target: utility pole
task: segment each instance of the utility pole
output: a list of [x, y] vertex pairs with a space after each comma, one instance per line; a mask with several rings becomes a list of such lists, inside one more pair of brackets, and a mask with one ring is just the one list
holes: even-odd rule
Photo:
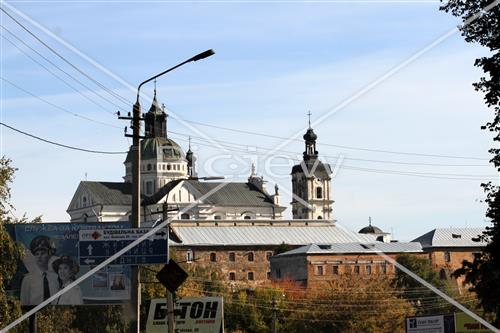
[[[133, 144], [131, 149], [132, 153], [132, 219], [134, 228], [140, 228], [140, 206], [141, 202], [140, 191], [141, 187], [140, 170], [141, 152], [140, 143], [140, 139], [145, 137], [140, 137], [140, 121], [144, 119], [141, 117], [140, 94], [140, 90], [143, 85], [189, 62], [195, 62], [215, 54], [213, 50], [210, 49], [199, 54], [146, 80], [139, 85], [137, 91], [136, 101], [133, 107], [133, 112], [132, 117], [121, 117], [118, 112], [119, 119], [125, 119], [132, 120], [133, 135], [125, 134], [125, 137], [133, 137]], [[132, 266], [132, 271], [131, 304], [133, 311], [133, 317], [130, 329], [131, 333], [140, 333], [140, 298], [141, 294], [139, 266]]]
[[[141, 156], [140, 139], [145, 137], [140, 136], [140, 121], [143, 120], [141, 113], [141, 108], [139, 100], [139, 90], [138, 90], [136, 102], [133, 106], [132, 118], [130, 116], [130, 112], [128, 117], [121, 117], [118, 112], [119, 119], [131, 120], [133, 133], [133, 135], [125, 134], [126, 137], [132, 137], [133, 143], [131, 148], [132, 156], [132, 224], [133, 228], [140, 228], [140, 186], [141, 182], [140, 167]], [[140, 275], [139, 266], [131, 266], [131, 306], [133, 313], [130, 328], [130, 333], [139, 333], [140, 329], [140, 312], [141, 296]]]
[[277, 297], [273, 296], [272, 305], [272, 310], [273, 312], [272, 319], [273, 333], [277, 333], [277, 309], [276, 304], [277, 306], [276, 298]]
[[[167, 292], [167, 321], [168, 333], [174, 333], [175, 327], [175, 318], [174, 309], [173, 294], [167, 289], [166, 294]], [[163, 204], [163, 221], [168, 221], [168, 193]], [[168, 223], [167, 228], [167, 263], [169, 262], [170, 258], [169, 240], [170, 234], [170, 226]]]

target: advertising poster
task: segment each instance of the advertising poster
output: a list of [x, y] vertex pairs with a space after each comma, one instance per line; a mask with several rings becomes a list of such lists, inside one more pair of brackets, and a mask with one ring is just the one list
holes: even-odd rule
[[412, 317], [406, 318], [406, 333], [455, 333], [455, 329], [454, 316], [452, 313], [447, 315], [424, 316], [416, 317]]
[[[24, 253], [23, 260], [19, 263], [16, 275], [11, 284], [11, 294], [19, 297], [22, 305], [37, 305], [94, 267], [79, 265], [79, 231], [89, 229], [116, 229], [129, 228], [131, 224], [125, 223], [53, 223], [17, 224], [10, 231], [16, 241], [22, 248]], [[130, 299], [130, 268], [122, 265], [108, 265], [61, 296], [51, 304], [56, 305], [109, 304], [123, 303]]]
[[487, 333], [491, 332], [489, 329], [466, 314], [462, 312], [458, 312], [460, 313], [455, 313], [456, 333]]
[[[223, 297], [202, 297], [200, 298], [182, 298], [175, 302], [175, 309], [176, 313], [175, 320], [175, 329], [180, 332], [215, 333], [223, 333]], [[146, 333], [163, 333], [167, 331], [167, 308], [165, 299], [152, 299], [149, 310], [146, 329]]]

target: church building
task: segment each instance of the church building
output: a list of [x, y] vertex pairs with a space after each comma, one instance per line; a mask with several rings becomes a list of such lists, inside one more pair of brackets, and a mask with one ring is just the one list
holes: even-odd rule
[[[169, 206], [182, 209], [188, 206], [193, 207], [180, 216], [181, 219], [198, 220], [282, 219], [285, 207], [280, 205], [280, 195], [277, 185], [272, 194], [267, 191], [263, 177], [258, 176], [253, 166], [247, 182], [223, 182], [203, 181], [197, 177], [195, 158], [190, 146], [186, 154], [176, 142], [168, 137], [167, 126], [167, 115], [156, 99], [156, 90], [152, 104], [148, 112], [144, 115], [145, 125], [145, 138], [141, 142], [141, 188], [142, 204], [141, 213], [143, 222], [154, 221], [161, 217], [162, 204], [168, 199]], [[132, 154], [130, 150], [125, 160], [125, 174], [123, 182], [109, 182], [81, 181], [67, 210], [72, 222], [112, 222], [129, 220], [131, 215], [132, 189]]]

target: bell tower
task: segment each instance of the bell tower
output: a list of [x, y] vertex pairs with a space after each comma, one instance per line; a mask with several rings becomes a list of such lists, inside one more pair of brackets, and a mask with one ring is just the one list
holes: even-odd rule
[[322, 163], [318, 157], [318, 152], [316, 149], [316, 144], [317, 136], [311, 126], [310, 119], [311, 114], [309, 111], [309, 126], [303, 137], [305, 144], [305, 150], [303, 153], [303, 160], [292, 168], [292, 191], [293, 195], [292, 202], [292, 213], [294, 219], [323, 219], [330, 220], [333, 218], [332, 209], [333, 200], [331, 200], [331, 178], [330, 176], [332, 172], [329, 164]]

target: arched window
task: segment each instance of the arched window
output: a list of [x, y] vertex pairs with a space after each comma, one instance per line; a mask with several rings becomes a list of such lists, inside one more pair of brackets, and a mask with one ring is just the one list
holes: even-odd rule
[[236, 279], [235, 272], [230, 272], [229, 275], [229, 280], [235, 281], [234, 280]]
[[188, 220], [190, 219], [190, 215], [186, 213], [182, 213], [184, 214], [181, 214], [181, 219], [184, 220]]
[[252, 216], [246, 215], [244, 217], [245, 220], [249, 220], [253, 218], [250, 217]]
[[248, 261], [249, 261], [253, 262], [254, 260], [254, 254], [255, 253], [252, 252], [248, 253]]
[[318, 216], [317, 219], [320, 220], [322, 219], [322, 216]]
[[321, 187], [317, 187], [316, 190], [316, 198], [321, 199], [323, 198], [322, 188]]

